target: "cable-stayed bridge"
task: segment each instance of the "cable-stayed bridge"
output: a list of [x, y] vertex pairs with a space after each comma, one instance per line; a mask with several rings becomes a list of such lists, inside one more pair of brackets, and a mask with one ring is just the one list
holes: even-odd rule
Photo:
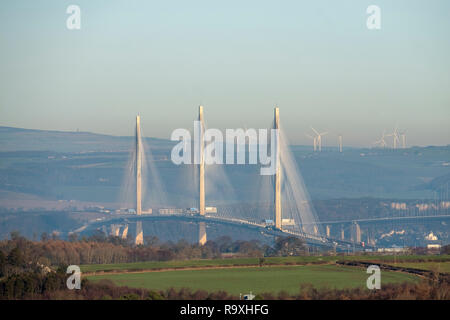
[[[172, 210], [170, 214], [158, 212], [150, 213], [142, 209], [142, 200], [146, 193], [141, 182], [146, 175], [141, 172], [147, 167], [141, 138], [140, 117], [136, 116], [136, 138], [133, 151], [131, 165], [127, 170], [128, 176], [132, 179], [135, 214], [123, 214], [113, 215], [106, 220], [92, 223], [84, 229], [94, 227], [108, 223], [112, 225], [112, 234], [124, 237], [128, 235], [128, 223], [136, 223], [135, 242], [138, 246], [144, 242], [142, 221], [161, 221], [170, 219], [194, 222], [199, 224], [198, 242], [202, 245], [207, 241], [205, 223], [226, 224], [241, 228], [254, 229], [266, 234], [274, 236], [293, 236], [303, 239], [310, 245], [332, 248], [346, 249], [350, 246], [355, 249], [374, 248], [374, 243], [361, 241], [361, 235], [360, 224], [368, 222], [363, 220], [320, 222], [315, 211], [295, 162], [290, 152], [286, 137], [280, 127], [279, 114], [279, 108], [274, 109], [274, 119], [271, 128], [277, 130], [278, 134], [272, 136], [269, 145], [275, 145], [276, 161], [274, 174], [266, 180], [267, 185], [263, 197], [269, 204], [262, 207], [254, 206], [238, 206], [226, 205], [214, 207], [213, 211], [205, 205], [209, 203], [207, 197], [209, 185], [204, 181], [212, 176], [205, 162], [205, 125], [203, 115], [203, 106], [199, 107], [197, 135], [200, 142], [198, 150], [199, 163], [194, 166], [195, 170], [194, 176], [197, 182], [192, 184], [197, 190], [195, 198], [195, 208], [179, 210]], [[340, 238], [331, 238], [330, 229], [334, 224], [351, 224], [351, 237], [344, 237], [344, 229]], [[214, 178], [222, 183], [227, 178], [216, 174]], [[154, 183], [149, 188], [158, 187], [159, 183]], [[374, 222], [381, 221], [378, 219], [365, 219]]]

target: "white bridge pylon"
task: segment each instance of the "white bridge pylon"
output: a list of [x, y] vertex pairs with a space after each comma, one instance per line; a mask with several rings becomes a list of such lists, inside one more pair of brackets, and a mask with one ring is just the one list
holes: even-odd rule
[[[199, 184], [198, 195], [198, 214], [202, 216], [233, 220], [241, 220], [250, 224], [265, 225], [270, 228], [268, 221], [273, 220], [273, 227], [288, 234], [307, 237], [322, 238], [323, 232], [292, 153], [280, 122], [280, 109], [275, 107], [272, 129], [274, 129], [276, 140], [269, 143], [275, 145], [275, 172], [272, 178], [272, 213], [269, 219], [256, 209], [253, 219], [245, 219], [245, 215], [236, 217], [235, 214], [230, 214], [220, 210], [211, 212], [206, 205], [205, 164], [205, 135], [204, 112], [203, 106], [199, 106], [198, 112], [199, 132], [195, 132], [200, 142], [197, 156], [199, 156], [198, 173]], [[136, 192], [136, 215], [142, 215], [142, 182], [141, 173], [143, 148], [142, 147], [139, 114], [136, 118], [135, 164]], [[143, 243], [143, 234], [142, 225], [138, 224], [135, 243], [138, 245]], [[199, 230], [199, 243], [203, 245], [206, 241], [206, 227], [202, 224]]]

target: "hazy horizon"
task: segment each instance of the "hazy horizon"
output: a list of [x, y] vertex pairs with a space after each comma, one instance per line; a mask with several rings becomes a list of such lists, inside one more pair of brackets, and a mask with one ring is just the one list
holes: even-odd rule
[[[126, 135], [116, 135], [112, 134], [102, 133], [92, 131], [56, 130], [48, 129], [26, 128], [18, 127], [4, 126], [0, 125], [0, 128], [9, 128], [23, 130], [33, 130], [50, 132], [69, 133], [86, 133], [96, 135], [101, 135], [118, 138], [136, 138], [132, 134]], [[366, 146], [362, 145], [361, 146], [349, 145], [345, 145], [344, 148], [361, 149], [369, 149], [373, 148], [378, 149], [383, 149], [382, 148], [370, 143]], [[405, 148], [418, 147], [445, 147], [450, 146], [450, 142], [446, 144], [438, 145], [409, 145]], [[142, 137], [146, 139], [158, 139], [170, 141], [170, 137], [157, 137], [153, 136], [143, 135]], [[290, 143], [291, 146], [312, 147], [312, 143]], [[332, 144], [327, 144], [325, 139], [323, 143], [323, 148], [338, 148], [338, 143]], [[384, 149], [388, 149], [392, 149], [392, 144], [389, 140], [388, 145]], [[397, 149], [402, 150], [401, 145]], [[222, 131], [224, 137], [226, 132]], [[193, 128], [185, 128], [189, 130]], [[173, 141], [173, 143], [177, 143], [177, 141]], [[237, 127], [233, 129], [238, 129]]]
[[[55, 2], [47, 1], [32, 2], [19, 0], [0, 3], [0, 34], [3, 44], [0, 53], [0, 86], [0, 125], [45, 130], [74, 131], [78, 130], [120, 136], [132, 136], [135, 115], [140, 112], [145, 136], [168, 139], [175, 128], [191, 129], [200, 104], [204, 105], [206, 122], [210, 128], [266, 128], [271, 124], [274, 105], [280, 106], [280, 118], [293, 145], [312, 145], [305, 133], [311, 133], [310, 126], [330, 133], [322, 139], [325, 146], [336, 146], [338, 134], [343, 134], [346, 146], [367, 147], [380, 138], [382, 131], [391, 132], [398, 123], [399, 131], [406, 131], [408, 146], [449, 145], [450, 135], [448, 121], [450, 114], [450, 21], [447, 17], [450, 7], [448, 1], [320, 1], [304, 3], [285, 1], [278, 3], [263, 1], [213, 3], [206, 1], [155, 3], [140, 1], [76, 1], [81, 10], [81, 30], [67, 30], [66, 25], [68, 1]], [[366, 7], [376, 3], [381, 9], [381, 30], [368, 30]]]

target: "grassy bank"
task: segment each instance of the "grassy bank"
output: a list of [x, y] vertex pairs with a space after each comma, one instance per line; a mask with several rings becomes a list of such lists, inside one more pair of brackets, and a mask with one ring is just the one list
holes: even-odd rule
[[[246, 293], [250, 291], [257, 293], [267, 292], [276, 293], [283, 290], [291, 294], [298, 293], [301, 284], [310, 284], [317, 288], [334, 288], [338, 289], [359, 287], [365, 288], [368, 275], [364, 269], [351, 267], [332, 265], [305, 265], [303, 266], [279, 266], [249, 267], [222, 269], [185, 270], [152, 272], [109, 274], [88, 276], [88, 280], [97, 281], [107, 278], [118, 285], [156, 290], [162, 290], [170, 288], [181, 288], [185, 287], [194, 290], [200, 289], [210, 292], [222, 290], [232, 294]], [[396, 272], [382, 271], [382, 283], [418, 282], [419, 278], [413, 275]]]

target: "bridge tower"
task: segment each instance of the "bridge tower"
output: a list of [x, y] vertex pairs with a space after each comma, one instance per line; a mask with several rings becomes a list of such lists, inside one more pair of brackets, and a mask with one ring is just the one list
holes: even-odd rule
[[[142, 212], [141, 186], [141, 176], [142, 146], [141, 141], [140, 118], [139, 113], [136, 117], [136, 156], [135, 160], [136, 168], [136, 214], [141, 216]], [[143, 237], [142, 222], [138, 221], [136, 225], [136, 232], [135, 245], [143, 245]]]
[[137, 215], [141, 215], [142, 211], [141, 202], [141, 163], [142, 159], [141, 155], [142, 149], [141, 141], [140, 120], [140, 115], [136, 115], [136, 156], [135, 160], [136, 164], [136, 213]]
[[279, 108], [275, 106], [274, 113], [274, 129], [277, 129], [278, 133], [276, 136], [277, 137], [275, 142], [276, 150], [276, 161], [275, 184], [275, 201], [274, 205], [275, 209], [275, 228], [282, 230], [282, 218], [281, 195], [281, 177], [280, 154], [280, 150], [279, 119]]
[[200, 215], [205, 215], [205, 197], [204, 172], [205, 168], [204, 159], [204, 128], [203, 110], [203, 106], [199, 105], [199, 110], [200, 134], [199, 136], [200, 147], [199, 150], [200, 153], [199, 158], [200, 162], [199, 167], [199, 211]]

